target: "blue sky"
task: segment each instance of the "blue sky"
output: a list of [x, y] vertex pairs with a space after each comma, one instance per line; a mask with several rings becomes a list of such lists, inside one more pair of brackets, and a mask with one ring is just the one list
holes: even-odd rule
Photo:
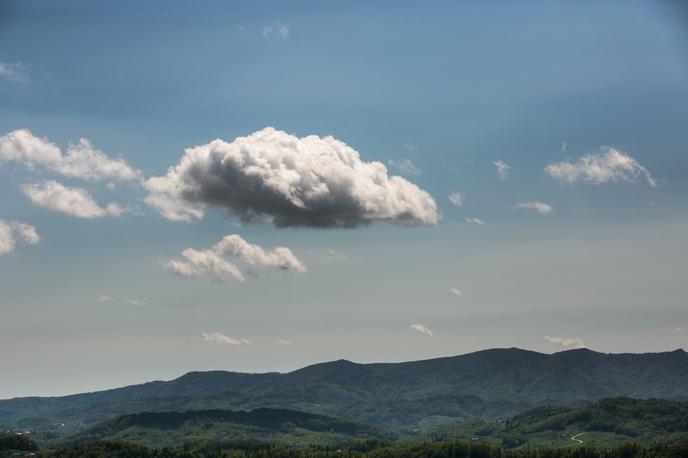
[[[90, 180], [45, 161], [32, 167], [0, 151], [0, 216], [15, 244], [0, 259], [0, 359], [9, 374], [0, 383], [0, 397], [76, 392], [176, 376], [190, 370], [287, 370], [321, 360], [396, 361], [455, 354], [496, 346], [514, 346], [552, 352], [582, 344], [599, 351], [660, 351], [684, 347], [688, 334], [686, 244], [688, 182], [685, 128], [688, 117], [688, 15], [679, 3], [621, 2], [438, 2], [430, 6], [404, 2], [207, 2], [200, 8], [192, 2], [16, 2], [4, 2], [0, 14], [0, 137], [24, 128], [65, 151], [84, 137], [111, 160], [123, 159], [131, 170], [141, 170], [141, 180]], [[409, 227], [373, 211], [356, 228], [278, 227], [266, 220], [242, 222], [233, 207], [250, 205], [242, 201], [194, 201], [205, 214], [189, 222], [168, 220], [146, 202], [150, 177], [164, 177], [189, 149], [221, 138], [227, 144], [270, 126], [296, 138], [330, 135], [357, 151], [363, 164], [378, 161], [434, 200], [436, 219]], [[195, 264], [190, 276], [172, 274], [168, 261], [191, 262], [181, 253], [188, 248], [204, 253], [230, 233], [262, 248], [287, 247], [308, 272], [292, 271], [268, 256], [244, 271], [245, 281], [214, 281]], [[100, 216], [74, 217], [74, 211], [30, 198], [25, 185], [53, 182], [70, 189], [84, 189], [101, 208]], [[41, 241], [24, 239], [14, 220], [34, 227]], [[117, 202], [126, 210], [116, 218], [104, 210], [106, 202]], [[498, 175], [496, 160], [510, 166], [504, 178]], [[451, 204], [448, 195], [461, 192], [462, 206]], [[409, 327], [421, 323], [432, 335]]]

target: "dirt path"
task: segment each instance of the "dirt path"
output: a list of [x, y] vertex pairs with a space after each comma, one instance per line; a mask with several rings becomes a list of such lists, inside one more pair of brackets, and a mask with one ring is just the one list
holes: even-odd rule
[[577, 438], [581, 435], [586, 433], [585, 432], [581, 432], [581, 433], [575, 435], [570, 438], [572, 440], [578, 442], [578, 445], [582, 445], [583, 443], [583, 441]]

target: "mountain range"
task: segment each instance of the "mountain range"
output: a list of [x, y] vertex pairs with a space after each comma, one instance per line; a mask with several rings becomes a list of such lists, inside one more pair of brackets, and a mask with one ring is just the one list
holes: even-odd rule
[[380, 427], [396, 427], [413, 428], [428, 418], [440, 418], [450, 421], [505, 419], [525, 410], [547, 405], [578, 406], [608, 397], [657, 398], [681, 401], [688, 400], [688, 353], [682, 350], [658, 353], [630, 354], [609, 354], [579, 349], [546, 354], [514, 348], [485, 350], [458, 356], [409, 362], [360, 364], [342, 360], [312, 365], [289, 373], [265, 373], [253, 374], [222, 371], [191, 372], [171, 381], [157, 381], [110, 390], [59, 397], [29, 397], [0, 400], [0, 427], [73, 432], [82, 431], [101, 421], [120, 415], [149, 412], [220, 409], [247, 410], [265, 407], [290, 409], [366, 423]]

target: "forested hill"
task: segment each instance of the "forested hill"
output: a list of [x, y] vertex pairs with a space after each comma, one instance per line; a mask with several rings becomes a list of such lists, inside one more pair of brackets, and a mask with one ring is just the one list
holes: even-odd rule
[[189, 373], [171, 381], [160, 381], [99, 392], [52, 398], [21, 398], [0, 401], [0, 426], [20, 425], [33, 428], [64, 422], [67, 428], [81, 429], [112, 416], [145, 411], [157, 411], [215, 409], [252, 409], [262, 407], [287, 408], [350, 419], [380, 426], [412, 426], [427, 417], [440, 416], [453, 419], [506, 418], [529, 408], [545, 405], [570, 405], [615, 396], [688, 400], [688, 354], [682, 350], [660, 353], [632, 354], [605, 354], [583, 349], [547, 354], [512, 348], [486, 350], [459, 356], [401, 363], [359, 364], [343, 360], [313, 365], [288, 373], [247, 374], [219, 371]]
[[393, 435], [377, 428], [359, 423], [313, 414], [283, 409], [260, 408], [252, 411], [209, 410], [177, 412], [146, 412], [120, 416], [99, 423], [85, 431], [69, 438], [66, 442], [74, 443], [101, 440], [124, 440], [150, 446], [181, 446], [193, 442], [197, 444], [218, 442], [236, 445], [266, 443], [288, 445], [294, 447], [347, 447], [353, 444], [369, 443], [374, 445], [393, 439]]

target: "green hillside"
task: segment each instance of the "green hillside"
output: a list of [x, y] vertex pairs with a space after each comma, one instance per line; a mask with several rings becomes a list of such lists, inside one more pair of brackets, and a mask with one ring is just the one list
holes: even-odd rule
[[425, 432], [435, 440], [442, 441], [462, 439], [476, 439], [508, 447], [530, 447], [553, 446], [569, 447], [588, 446], [602, 447], [629, 442], [648, 444], [662, 443], [667, 444], [688, 443], [688, 404], [655, 399], [641, 400], [626, 398], [608, 398], [586, 407], [575, 408], [559, 407], [542, 407], [519, 414], [505, 422], [469, 422], [461, 424], [446, 425], [435, 429], [427, 428]]
[[143, 445], [177, 447], [217, 442], [234, 445], [264, 443], [300, 448], [313, 447], [344, 448], [359, 447], [372, 447], [394, 439], [393, 435], [374, 427], [350, 421], [290, 410], [262, 408], [251, 411], [210, 410], [178, 412], [147, 412], [116, 417], [100, 423], [77, 435], [67, 438], [67, 442], [88, 442], [100, 440], [123, 440]]

